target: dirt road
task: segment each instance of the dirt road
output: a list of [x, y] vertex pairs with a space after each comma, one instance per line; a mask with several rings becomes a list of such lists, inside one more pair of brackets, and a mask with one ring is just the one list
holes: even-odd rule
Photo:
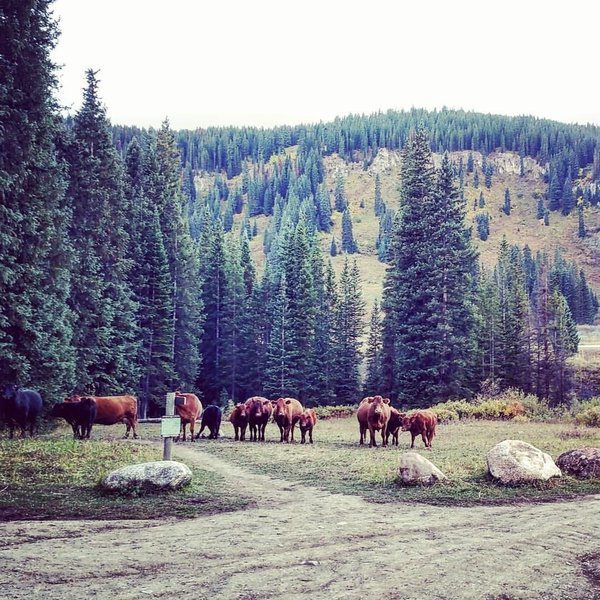
[[415, 505], [370, 504], [357, 497], [333, 494], [282, 479], [252, 474], [195, 449], [178, 446], [175, 457], [189, 464], [196, 461], [233, 479], [257, 502], [254, 509], [182, 521], [77, 521], [13, 522], [0, 524], [0, 599], [38, 598], [48, 600], [105, 598], [114, 599], [163, 598], [243, 600], [260, 599], [470, 599], [510, 600], [517, 599], [600, 599], [600, 495], [573, 502], [468, 508], [444, 508]]

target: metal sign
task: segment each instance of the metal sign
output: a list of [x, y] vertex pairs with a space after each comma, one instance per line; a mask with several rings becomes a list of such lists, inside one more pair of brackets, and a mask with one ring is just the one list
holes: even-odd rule
[[180, 434], [180, 430], [181, 424], [181, 420], [179, 416], [166, 416], [161, 418], [161, 437], [174, 437]]

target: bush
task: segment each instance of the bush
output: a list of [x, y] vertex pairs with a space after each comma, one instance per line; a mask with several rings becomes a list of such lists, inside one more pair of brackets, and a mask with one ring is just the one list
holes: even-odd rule
[[439, 404], [431, 408], [431, 411], [437, 416], [438, 422], [443, 423], [447, 423], [453, 421], [458, 421], [460, 418], [459, 414], [455, 411], [447, 407], [443, 404]]
[[575, 420], [578, 424], [582, 424], [591, 427], [600, 427], [600, 397], [594, 397], [586, 401], [574, 404], [573, 408], [573, 412], [575, 416]]
[[358, 406], [352, 405], [340, 405], [338, 406], [320, 406], [314, 408], [318, 418], [324, 420], [332, 418], [337, 418], [350, 416], [354, 414]]

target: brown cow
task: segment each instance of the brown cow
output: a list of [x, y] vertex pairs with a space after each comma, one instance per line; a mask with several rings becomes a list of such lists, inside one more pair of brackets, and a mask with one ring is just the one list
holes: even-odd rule
[[280, 398], [272, 402], [273, 406], [273, 419], [277, 424], [280, 430], [280, 442], [289, 442], [291, 432], [291, 441], [294, 442], [294, 429], [303, 411], [303, 406], [299, 401], [293, 398]]
[[186, 427], [189, 423], [190, 435], [190, 441], [194, 442], [194, 432], [196, 420], [201, 416], [203, 409], [202, 403], [196, 395], [192, 393], [184, 393], [176, 391], [175, 413], [180, 416], [181, 422], [180, 433], [174, 441], [178, 442], [182, 436], [185, 443], [186, 439]]
[[387, 426], [390, 416], [390, 399], [382, 397], [378, 395], [367, 399], [368, 406], [367, 420], [370, 436], [370, 447], [377, 447], [375, 436], [375, 431], [381, 431], [382, 445], [387, 447], [387, 435], [386, 437]]
[[398, 439], [400, 427], [402, 424], [402, 417], [405, 416], [404, 414], [399, 412], [396, 408], [390, 406], [390, 416], [387, 427], [386, 434], [386, 443], [388, 442], [390, 434], [392, 437], [392, 444], [398, 446]]
[[298, 425], [300, 429], [302, 438], [300, 443], [304, 444], [305, 442], [306, 433], [308, 432], [309, 436], [309, 440], [311, 444], [313, 443], [312, 432], [317, 420], [316, 412], [312, 409], [305, 409], [303, 413], [299, 416]]
[[411, 448], [414, 448], [414, 442], [416, 437], [420, 434], [426, 447], [431, 449], [433, 437], [435, 436], [435, 432], [437, 421], [436, 415], [432, 411], [423, 410], [421, 411], [416, 411], [410, 415], [402, 415], [402, 431], [410, 431], [412, 438]]
[[358, 408], [356, 415], [359, 423], [360, 439], [360, 444], [361, 446], [364, 442], [368, 428], [368, 420], [369, 402], [368, 402], [371, 397], [365, 397], [361, 402]]
[[234, 428], [235, 436], [235, 440], [245, 441], [246, 430], [248, 423], [248, 409], [245, 403], [238, 403], [233, 409], [229, 418]]
[[271, 416], [272, 410], [272, 406], [270, 401], [263, 397], [258, 396], [256, 397], [252, 397], [246, 400], [246, 404], [248, 415], [248, 422], [250, 430], [250, 437], [251, 441], [265, 441], [265, 432], [266, 426]]
[[65, 399], [65, 402], [79, 402], [88, 398], [92, 399], [96, 404], [96, 414], [94, 424], [111, 425], [118, 423], [124, 423], [126, 426], [125, 438], [128, 438], [131, 430], [133, 431], [133, 438], [137, 438], [137, 399], [131, 395], [123, 395], [121, 396], [110, 396], [106, 397], [92, 396], [81, 397], [79, 396], [72, 396]]

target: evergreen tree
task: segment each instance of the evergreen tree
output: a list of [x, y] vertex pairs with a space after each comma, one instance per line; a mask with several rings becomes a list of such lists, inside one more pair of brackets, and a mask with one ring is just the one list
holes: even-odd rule
[[562, 198], [563, 188], [560, 182], [557, 172], [554, 170], [550, 176], [548, 192], [548, 210], [555, 211], [560, 209], [562, 204]]
[[573, 187], [570, 172], [565, 179], [563, 186], [561, 203], [563, 215], [568, 215], [575, 206], [575, 197], [573, 191]]
[[537, 205], [537, 209], [536, 218], [539, 220], [543, 219], [545, 214], [545, 210], [543, 198], [541, 195], [538, 199]]
[[586, 236], [586, 229], [585, 225], [584, 216], [583, 206], [581, 203], [578, 207], [578, 237], [583, 240]]
[[544, 212], [544, 224], [545, 226], [549, 226], [550, 223], [549, 210], [547, 207]]
[[504, 202], [502, 210], [506, 215], [510, 215], [511, 211], [511, 199], [510, 192], [508, 188], [506, 188], [505, 191], [504, 198]]
[[483, 193], [484, 192], [480, 192], [479, 201], [478, 206], [479, 204], [479, 208], [484, 208], [485, 206], [485, 199]]
[[366, 372], [365, 380], [363, 388], [363, 396], [370, 396], [379, 394], [383, 386], [382, 367], [382, 319], [377, 299], [374, 303], [371, 315], [367, 347], [365, 352]]
[[478, 169], [475, 169], [473, 179], [473, 186], [478, 189], [480, 182]]
[[361, 358], [359, 341], [363, 333], [364, 301], [362, 301], [360, 275], [355, 260], [350, 268], [347, 257], [340, 277], [338, 306], [336, 312], [336, 323], [334, 344], [335, 354], [335, 371], [332, 376], [335, 399], [335, 404], [353, 404], [357, 402], [361, 392], [359, 369], [361, 362]]
[[489, 236], [489, 215], [486, 211], [486, 213], [478, 213], [475, 218], [477, 227], [478, 237], [483, 241], [487, 240]]
[[344, 212], [347, 207], [347, 201], [345, 195], [345, 184], [343, 176], [341, 173], [338, 173], [336, 177], [334, 194], [335, 200], [335, 209], [339, 212]]
[[0, 10], [0, 327], [0, 380], [30, 386], [40, 390], [46, 401], [53, 402], [74, 385], [75, 356], [72, 344], [73, 315], [67, 303], [71, 285], [72, 247], [68, 233], [71, 211], [65, 197], [65, 177], [58, 146], [62, 146], [58, 108], [51, 95], [56, 86], [55, 66], [49, 58], [56, 41], [57, 29], [50, 12], [50, 1], [6, 0]]
[[382, 197], [381, 188], [381, 182], [379, 174], [376, 174], [375, 179], [375, 188], [374, 209], [375, 215], [379, 217], [384, 213], [385, 209], [385, 204]]
[[344, 253], [351, 254], [357, 252], [357, 246], [353, 234], [352, 219], [347, 206], [342, 215], [342, 233], [341, 248]]
[[333, 236], [331, 241], [330, 250], [330, 256], [335, 257], [338, 253], [336, 241], [334, 236]]
[[66, 151], [69, 162], [69, 182], [68, 195], [73, 207], [73, 219], [69, 235], [74, 247], [74, 261], [70, 304], [76, 316], [74, 332], [79, 390], [91, 385], [100, 394], [136, 389], [139, 379], [138, 364], [130, 358], [138, 355], [136, 308], [128, 282], [130, 263], [128, 254], [129, 240], [126, 228], [130, 219], [129, 207], [124, 195], [123, 170], [119, 155], [113, 146], [106, 111], [98, 96], [98, 83], [95, 72], [88, 70], [86, 75], [87, 81], [82, 107], [74, 118], [71, 142]]
[[492, 184], [493, 167], [492, 167], [491, 163], [487, 162], [486, 163], [484, 171], [485, 183], [486, 188], [490, 189]]

